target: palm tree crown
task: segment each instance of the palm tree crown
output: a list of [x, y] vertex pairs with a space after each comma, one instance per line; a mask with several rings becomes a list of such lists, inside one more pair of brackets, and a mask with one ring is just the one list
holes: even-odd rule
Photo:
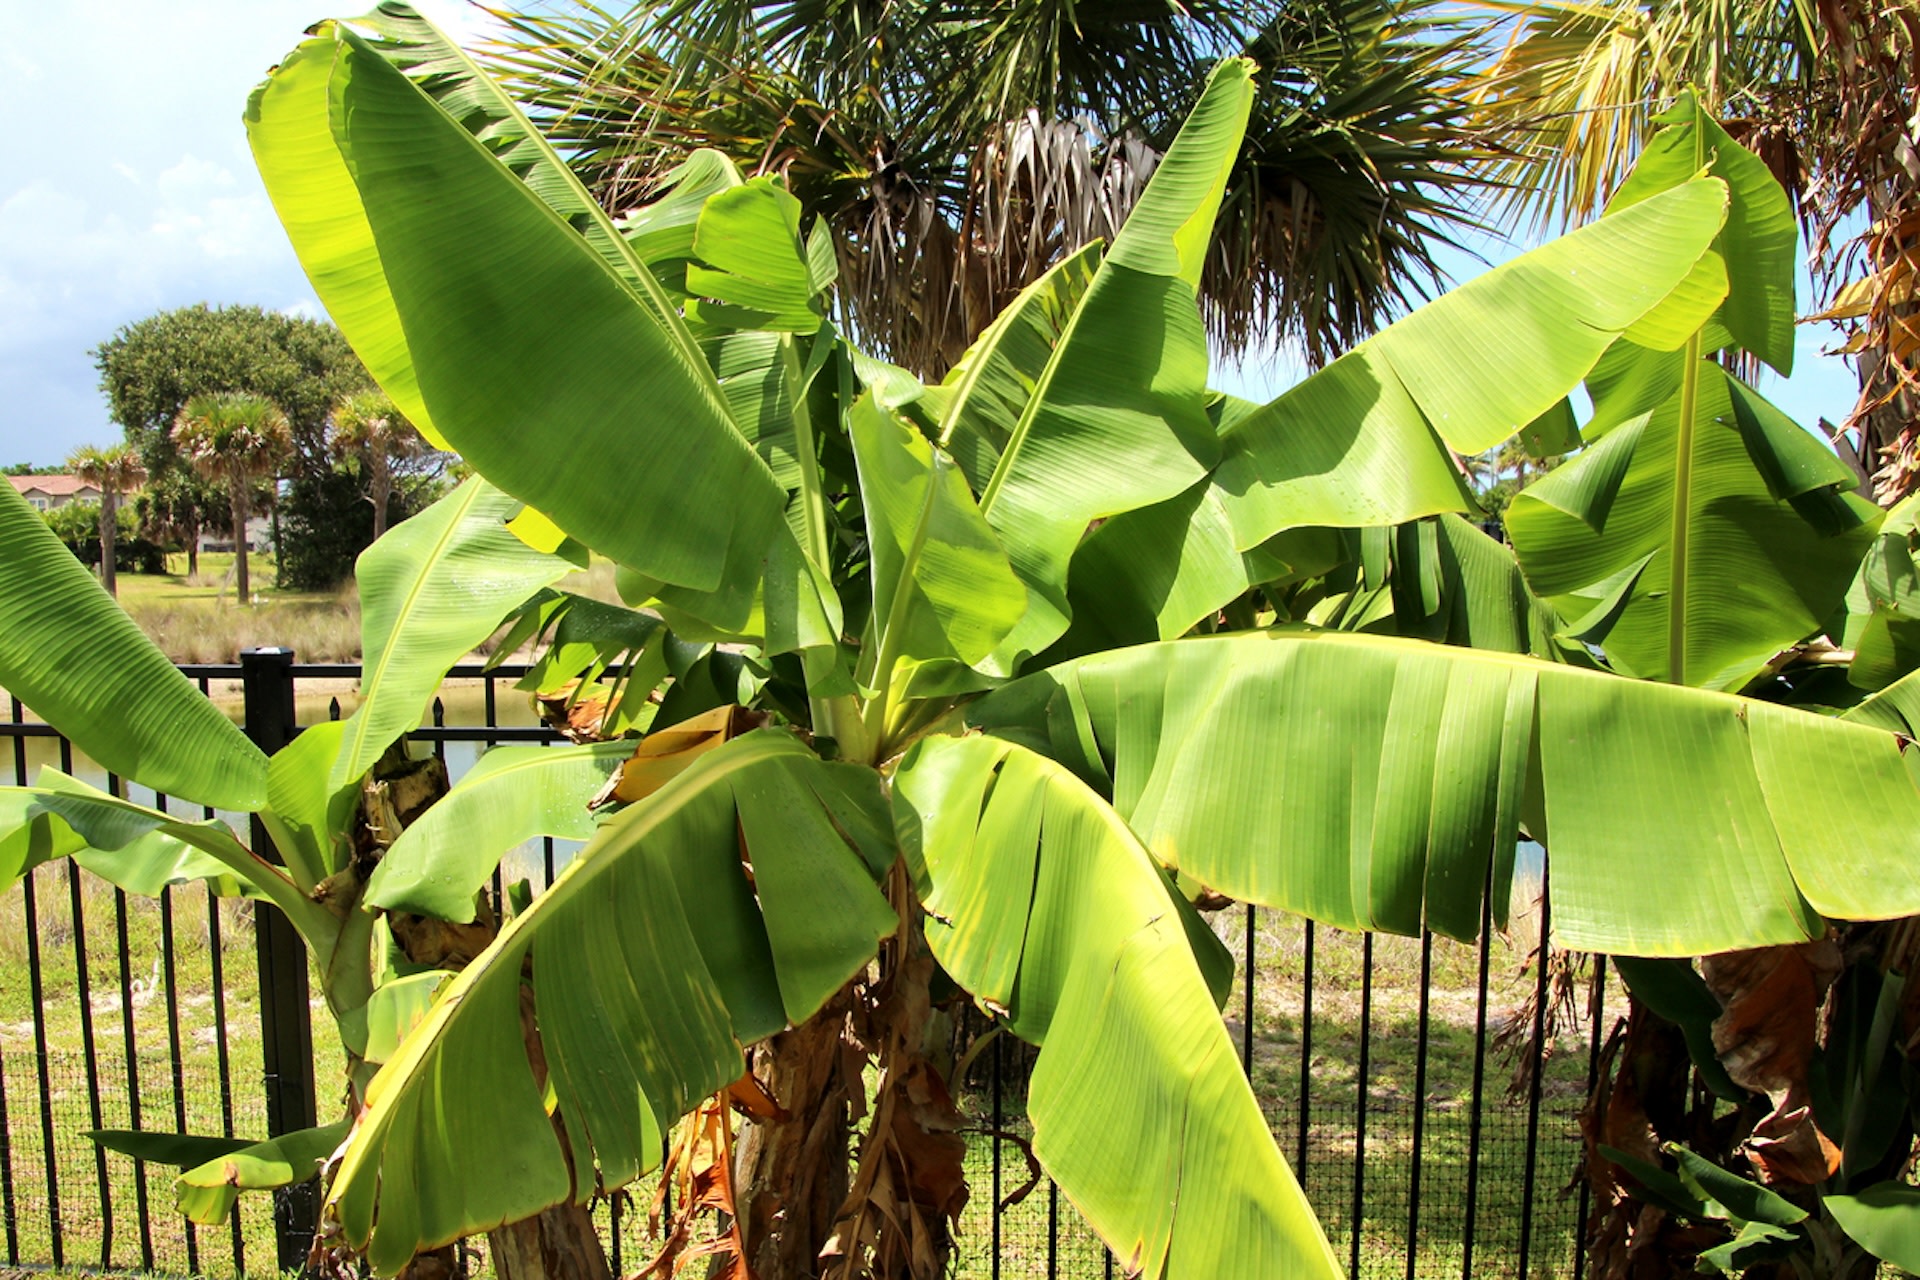
[[252, 481], [273, 475], [292, 447], [291, 427], [285, 414], [268, 399], [244, 393], [222, 392], [197, 395], [187, 401], [176, 418], [171, 434], [178, 449], [203, 476], [226, 483], [232, 510], [237, 592], [241, 601], [250, 601], [246, 529]]
[[1465, 82], [1475, 53], [1429, 0], [1317, 0], [1307, 5], [1112, 0], [1096, 7], [1053, 0], [932, 4], [919, 0], [795, 0], [770, 6], [730, 0], [676, 0], [614, 17], [582, 1], [560, 11], [506, 12], [511, 35], [486, 56], [609, 210], [624, 212], [658, 191], [664, 174], [700, 147], [718, 148], [751, 174], [781, 174], [807, 211], [831, 224], [851, 323], [874, 349], [926, 376], [939, 376], [1020, 289], [1078, 247], [1115, 235], [1196, 94], [1206, 67], [1221, 54], [1248, 51], [1269, 69], [1206, 261], [1201, 297], [1212, 338], [1228, 352], [1280, 338], [1300, 339], [1316, 364], [1370, 331], [1439, 276], [1431, 251], [1452, 230], [1471, 223], [1480, 148], [1470, 127]]
[[393, 484], [395, 463], [423, 456], [431, 447], [383, 393], [363, 392], [343, 398], [330, 414], [330, 447], [337, 456], [357, 458], [361, 463], [368, 499], [374, 509], [373, 535], [376, 540], [385, 532]]

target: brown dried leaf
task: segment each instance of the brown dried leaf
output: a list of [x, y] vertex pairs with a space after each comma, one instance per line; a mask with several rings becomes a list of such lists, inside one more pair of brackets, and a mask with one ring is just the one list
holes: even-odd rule
[[791, 1116], [765, 1089], [751, 1071], [747, 1071], [725, 1090], [724, 1096], [735, 1110], [757, 1119], [784, 1122]]
[[632, 757], [624, 762], [608, 786], [592, 803], [596, 806], [615, 800], [630, 804], [647, 797], [685, 770], [698, 758], [736, 736], [767, 723], [767, 715], [732, 706], [722, 706], [642, 737]]
[[1839, 1168], [1839, 1152], [1813, 1122], [1807, 1073], [1817, 1044], [1818, 1014], [1827, 992], [1842, 970], [1839, 946], [1825, 939], [1811, 943], [1708, 956], [1701, 961], [1703, 978], [1724, 1009], [1712, 1028], [1715, 1051], [1737, 1085], [1766, 1094], [1775, 1105], [1742, 1149], [1766, 1181], [1819, 1182]]
[[608, 708], [608, 698], [603, 694], [579, 698], [580, 680], [574, 679], [551, 691], [535, 694], [535, 702], [543, 723], [556, 730], [573, 742], [586, 743], [605, 740], [604, 724]]

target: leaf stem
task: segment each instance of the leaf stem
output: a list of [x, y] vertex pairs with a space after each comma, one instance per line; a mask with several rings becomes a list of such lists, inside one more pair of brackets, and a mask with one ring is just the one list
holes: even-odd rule
[[[1687, 340], [1679, 410], [1678, 440], [1674, 470], [1674, 489], [1669, 546], [1671, 561], [1669, 577], [1668, 681], [1685, 685], [1689, 535], [1695, 418], [1697, 412], [1702, 352], [1701, 333], [1697, 331]], [[1695, 173], [1705, 164], [1703, 135], [1697, 116], [1693, 124]]]

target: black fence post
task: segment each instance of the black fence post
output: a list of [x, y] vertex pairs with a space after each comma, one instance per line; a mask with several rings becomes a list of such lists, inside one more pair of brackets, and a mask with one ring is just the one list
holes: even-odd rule
[[[263, 1066], [269, 1136], [277, 1136], [317, 1125], [317, 1118], [306, 946], [291, 924], [277, 911], [256, 908], [255, 926], [262, 1032]], [[241, 651], [245, 731], [258, 747], [271, 754], [290, 741], [296, 732], [292, 649], [256, 648]], [[286, 1273], [304, 1269], [317, 1223], [316, 1183], [309, 1181], [275, 1194], [275, 1224], [279, 1270]], [[282, 860], [258, 816], [252, 819], [253, 850], [276, 865]]]

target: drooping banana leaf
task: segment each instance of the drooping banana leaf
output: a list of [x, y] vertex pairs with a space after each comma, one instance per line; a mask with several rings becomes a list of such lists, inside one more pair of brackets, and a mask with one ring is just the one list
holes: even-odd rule
[[1059, 764], [1004, 740], [928, 738], [912, 750], [897, 770], [895, 811], [902, 845], [928, 913], [927, 941], [946, 970], [979, 1001], [1004, 1013], [1013, 1032], [1041, 1047], [1027, 1097], [1035, 1155], [1133, 1275], [1159, 1276], [1336, 1276], [1342, 1273], [1298, 1184], [1282, 1159], [1229, 1041], [1159, 868], [1108, 804]]
[[[970, 723], [1052, 753], [1113, 799], [1116, 809], [1162, 863], [1234, 897], [1290, 910], [1346, 928], [1475, 937], [1490, 884], [1494, 919], [1503, 919], [1521, 818], [1546, 849], [1555, 939], [1570, 948], [1634, 955], [1692, 955], [1820, 937], [1826, 917], [1879, 920], [1920, 910], [1920, 880], [1910, 874], [1920, 803], [1895, 733], [1725, 694], [1643, 682], [1517, 656], [1368, 636], [1282, 631], [1167, 642], [1076, 660], [1010, 683], [969, 708]], [[1832, 775], [1850, 779], [1845, 798], [1817, 782]]]
[[[193, 821], [108, 794], [51, 768], [42, 768], [37, 787], [0, 788], [0, 850], [7, 850], [23, 827], [30, 831], [31, 849], [73, 856], [81, 865], [132, 893], [152, 897], [170, 883], [207, 879], [225, 894], [244, 892], [267, 899], [282, 909], [313, 946], [323, 946], [337, 931], [337, 920], [327, 909], [307, 896], [281, 869], [268, 864], [246, 849], [220, 820]], [[0, 868], [13, 856], [0, 852]]]
[[[1217, 440], [1205, 416], [1208, 353], [1195, 292], [1212, 224], [1254, 98], [1250, 62], [1230, 59], [1220, 65], [1058, 335], [979, 495], [980, 510], [1003, 544], [1032, 598], [1027, 615], [1008, 642], [1008, 663], [1046, 647], [1068, 624], [1066, 585], [1069, 559], [1092, 521], [1173, 497], [1203, 478], [1217, 454]], [[1007, 390], [996, 376], [980, 394]]]
[[258, 1140], [126, 1130], [96, 1130], [85, 1135], [102, 1147], [141, 1160], [178, 1166], [183, 1170], [175, 1185], [177, 1207], [189, 1220], [202, 1225], [215, 1225], [226, 1218], [242, 1190], [272, 1190], [305, 1181], [317, 1175], [322, 1161], [332, 1154], [346, 1134], [348, 1121]]
[[1685, 280], [1719, 229], [1726, 210], [1726, 187], [1706, 178], [1656, 196], [1522, 255], [1421, 307], [1265, 406], [1223, 428], [1223, 455], [1215, 475], [1239, 548], [1246, 549], [1287, 528], [1305, 525], [1354, 526], [1391, 524], [1472, 506], [1446, 448], [1477, 454], [1536, 421], [1584, 378], [1617, 337]]
[[567, 560], [533, 549], [505, 527], [521, 504], [482, 480], [473, 477], [416, 517], [400, 524], [362, 554], [357, 563], [363, 632], [362, 703], [348, 719], [330, 777], [331, 789], [337, 790], [363, 775], [393, 741], [415, 728], [448, 669], [485, 639], [518, 604], [574, 568]]
[[[870, 958], [897, 918], [874, 884], [866, 842], [888, 822], [874, 775], [822, 763], [789, 734], [763, 729], [709, 753], [658, 792], [611, 819], [554, 883], [451, 983], [431, 1013], [376, 1076], [331, 1184], [326, 1211], [379, 1275], [393, 1274], [419, 1250], [624, 1184], [658, 1163], [664, 1129], [697, 1100], [740, 1076], [743, 1045], [808, 1017]], [[531, 958], [540, 1039], [572, 1163], [559, 1141], [527, 1061], [520, 1015], [523, 964]], [[750, 860], [759, 901], [741, 865]]]
[[256, 809], [266, 796], [266, 758], [228, 717], [187, 680], [99, 585], [23, 497], [10, 489], [0, 496], [0, 684], [109, 771], [184, 800], [239, 811]]
[[1365, 551], [1354, 566], [1355, 580], [1344, 593], [1330, 597], [1312, 612], [1309, 620], [1335, 630], [1361, 630], [1510, 653], [1524, 653], [1549, 661], [1593, 664], [1584, 651], [1557, 638], [1562, 624], [1552, 609], [1530, 591], [1510, 550], [1465, 519], [1449, 514], [1392, 528], [1359, 530], [1358, 541], [1380, 543], [1377, 567]]
[[[1605, 622], [1577, 631], [1603, 648], [1614, 667], [1636, 676], [1711, 687], [1736, 687], [1782, 648], [1820, 630], [1837, 606], [1880, 521], [1873, 506], [1846, 493], [1855, 478], [1828, 450], [1714, 362], [1701, 361], [1691, 420], [1683, 421], [1686, 391], [1678, 388], [1658, 409], [1615, 426], [1581, 455], [1517, 494], [1506, 516], [1509, 533], [1530, 585], [1571, 621], [1605, 614]], [[1676, 567], [1676, 548], [1684, 548], [1685, 563]]]
[[[407, 375], [417, 383], [417, 402], [440, 435], [483, 474], [541, 511], [572, 536], [654, 578], [704, 591], [719, 586], [730, 556], [761, 554], [780, 518], [783, 496], [734, 426], [712, 372], [645, 270], [618, 271], [603, 251], [629, 253], [617, 236], [597, 248], [433, 98], [358, 34], [335, 23], [292, 55], [249, 105], [250, 132], [272, 195], [330, 312], [404, 410]], [[619, 486], [580, 482], [580, 457], [624, 478]], [[419, 200], [424, 183], [437, 198]]]
[[598, 822], [587, 806], [624, 759], [633, 755], [635, 742], [627, 740], [564, 747], [499, 747], [492, 750], [439, 801], [401, 834], [376, 867], [367, 889], [368, 905], [392, 911], [409, 911], [453, 922], [473, 919], [474, 896], [504, 854], [526, 840], [543, 836], [584, 841], [593, 835]]
[[331, 1124], [292, 1132], [255, 1143], [184, 1170], [175, 1185], [177, 1207], [192, 1221], [206, 1226], [225, 1220], [243, 1190], [272, 1190], [305, 1182], [319, 1175], [323, 1163], [336, 1151], [348, 1131], [349, 1121], [343, 1120]]

